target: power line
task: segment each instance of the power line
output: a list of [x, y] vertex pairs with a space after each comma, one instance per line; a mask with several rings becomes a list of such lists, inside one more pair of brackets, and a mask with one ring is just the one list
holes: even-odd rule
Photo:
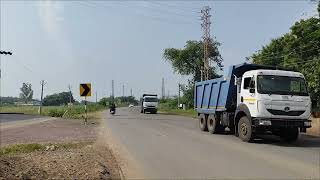
[[182, 5], [177, 6], [170, 4], [166, 3], [168, 4], [164, 4], [159, 2], [154, 1], [151, 3], [156, 4], [157, 4], [161, 6], [173, 7], [174, 8], [177, 10], [189, 12], [199, 13], [201, 11], [194, 11], [195, 8], [191, 7], [181, 6]]
[[[168, 20], [168, 18], [160, 17], [156, 17], [144, 14], [134, 11], [134, 15], [135, 14], [139, 16], [143, 17], [156, 21], [164, 23], [172, 24], [189, 25], [193, 25], [193, 22], [189, 22], [178, 20], [179, 21], [174, 21], [174, 20], [171, 16]], [[108, 7], [103, 4], [100, 6], [95, 5], [97, 4], [89, 4], [85, 2], [81, 1], [75, 1], [78, 3], [87, 7], [94, 8], [99, 8], [106, 9], [103, 7]], [[117, 5], [124, 6], [130, 8], [132, 8], [131, 7], [124, 4], [119, 4]], [[110, 8], [109, 6], [108, 8]]]

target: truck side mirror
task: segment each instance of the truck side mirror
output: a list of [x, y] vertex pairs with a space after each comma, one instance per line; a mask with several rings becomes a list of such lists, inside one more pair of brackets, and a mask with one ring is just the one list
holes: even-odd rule
[[254, 88], [250, 88], [249, 91], [251, 93], [255, 93], [255, 89]]

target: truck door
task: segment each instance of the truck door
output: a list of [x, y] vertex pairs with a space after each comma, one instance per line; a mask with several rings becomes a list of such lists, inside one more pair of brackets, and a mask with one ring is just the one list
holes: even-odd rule
[[255, 77], [253, 76], [248, 77], [248, 76], [242, 78], [240, 98], [240, 103], [242, 103], [246, 105], [249, 109], [251, 115], [257, 114], [256, 113], [256, 98]]

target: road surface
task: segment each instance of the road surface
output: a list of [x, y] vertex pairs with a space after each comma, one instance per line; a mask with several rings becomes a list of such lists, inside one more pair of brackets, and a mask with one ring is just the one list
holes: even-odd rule
[[140, 114], [138, 108], [118, 108], [116, 116], [106, 115], [105, 119], [106, 125], [110, 129], [113, 138], [130, 153], [135, 162], [143, 172], [142, 178], [164, 179], [173, 178], [186, 178], [197, 179], [201, 178], [240, 179], [320, 179], [320, 139], [313, 137], [302, 135], [300, 140], [293, 144], [287, 144], [274, 137], [263, 137], [266, 139], [258, 140], [254, 143], [247, 143], [240, 141], [236, 136], [223, 134], [217, 135], [212, 135], [207, 132], [201, 132], [198, 127], [197, 121], [191, 118], [170, 115], [158, 114]]
[[0, 114], [0, 123], [10, 122], [19, 121], [29, 120], [33, 119], [31, 120], [36, 120], [42, 118], [43, 116], [32, 115], [18, 114]]

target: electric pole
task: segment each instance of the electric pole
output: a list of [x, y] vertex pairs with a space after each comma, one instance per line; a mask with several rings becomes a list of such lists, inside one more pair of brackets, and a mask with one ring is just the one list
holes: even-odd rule
[[165, 85], [164, 78], [162, 78], [162, 99], [165, 99]]
[[68, 85], [69, 93], [69, 102], [71, 106], [72, 100], [72, 92], [71, 88], [72, 88], [70, 84]]
[[112, 93], [111, 94], [113, 100], [114, 97], [114, 80], [112, 80]]
[[130, 90], [131, 97], [133, 97], [132, 87]]
[[180, 106], [180, 89], [181, 85], [182, 84], [178, 83], [178, 109]]
[[[2, 106], [2, 102], [1, 89], [1, 77], [2, 79], [1, 75], [2, 73], [1, 69], [2, 71], [1, 66], [1, 56], [0, 59], [0, 108]], [[9, 52], [4, 51], [0, 51], [0, 56], [1, 54], [8, 55], [12, 55], [12, 52], [8, 51]]]
[[98, 97], [98, 92], [96, 91], [95, 93], [96, 97], [96, 104], [98, 100], [97, 99], [98, 99], [97, 95]]
[[40, 81], [41, 87], [41, 99], [39, 112], [41, 116], [42, 111], [43, 99], [43, 90], [44, 86], [48, 83], [43, 80]]
[[202, 16], [201, 18], [202, 22], [201, 26], [203, 31], [203, 34], [202, 39], [203, 37], [204, 52], [203, 67], [201, 71], [201, 80], [208, 80], [210, 77], [210, 70], [209, 53], [210, 34], [210, 23], [211, 25], [210, 18], [211, 17], [210, 12], [211, 8], [208, 6], [206, 6], [201, 10]]
[[123, 98], [125, 94], [124, 91], [124, 84], [122, 87], [122, 92], [123, 92], [122, 94]]

